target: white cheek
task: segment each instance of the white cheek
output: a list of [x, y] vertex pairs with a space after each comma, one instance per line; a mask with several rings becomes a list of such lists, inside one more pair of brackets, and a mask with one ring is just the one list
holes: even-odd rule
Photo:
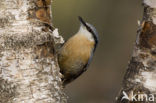
[[84, 35], [88, 40], [93, 41], [94, 41], [94, 39], [91, 33], [87, 30], [86, 29], [85, 27], [80, 27], [79, 33], [78, 34]]
[[85, 30], [83, 34], [85, 36], [89, 39], [87, 40], [93, 41], [94, 41], [94, 40], [91, 33], [86, 30]]

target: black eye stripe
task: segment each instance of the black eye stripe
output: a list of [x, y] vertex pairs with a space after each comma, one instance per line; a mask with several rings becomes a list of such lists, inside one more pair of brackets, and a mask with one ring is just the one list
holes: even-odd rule
[[80, 17], [78, 17], [80, 21], [83, 25], [87, 27], [86, 22], [81, 18], [83, 17], [78, 16]]
[[78, 16], [80, 17], [78, 17], [81, 23], [86, 27], [89, 32], [93, 33], [92, 29], [90, 28], [82, 18], [83, 17]]
[[93, 33], [92, 29], [87, 26], [88, 27], [86, 27], [89, 32]]
[[[98, 43], [98, 39], [97, 35], [99, 34], [96, 33], [96, 29], [92, 28], [92, 25], [89, 24], [85, 22], [82, 18], [83, 17], [78, 16], [80, 17], [78, 17], [80, 21], [86, 28], [92, 35], [94, 39], [95, 43], [95, 45], [94, 52]], [[94, 32], [94, 30], [95, 30], [95, 31]]]

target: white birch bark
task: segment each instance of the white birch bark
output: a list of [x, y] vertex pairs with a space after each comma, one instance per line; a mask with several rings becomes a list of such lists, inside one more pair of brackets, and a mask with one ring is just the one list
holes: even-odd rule
[[63, 40], [58, 34], [57, 29], [52, 28], [51, 17], [51, 0], [0, 0], [0, 103], [66, 103], [66, 96], [63, 91], [61, 80], [61, 75], [59, 72], [59, 67], [57, 63], [57, 56], [55, 50], [55, 46], [63, 42]]
[[[143, 0], [144, 12], [142, 23], [139, 26], [135, 47], [134, 48], [132, 57], [128, 66], [128, 68], [124, 77], [123, 82], [122, 88], [117, 98], [116, 103], [156, 103], [156, 0]], [[144, 95], [143, 98], [139, 97], [142, 93]], [[146, 97], [145, 95], [147, 95], [147, 99]], [[126, 98], [128, 99], [123, 99]], [[127, 94], [127, 98], [126, 96]], [[135, 95], [135, 99], [134, 97]]]

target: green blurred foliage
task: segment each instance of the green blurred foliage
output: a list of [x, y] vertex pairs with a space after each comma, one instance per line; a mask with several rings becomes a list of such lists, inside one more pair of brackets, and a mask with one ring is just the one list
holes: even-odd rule
[[59, 28], [59, 32], [66, 40], [73, 35], [78, 31], [79, 27], [79, 22], [76, 16], [82, 16], [86, 21], [95, 26], [99, 34], [100, 41], [91, 64], [86, 72], [76, 80], [67, 86], [66, 89], [67, 94], [69, 97], [69, 103], [112, 103], [115, 101], [115, 97], [118, 93], [120, 89], [122, 83], [122, 79], [126, 70], [127, 65], [132, 53], [134, 44], [136, 37], [136, 33], [138, 25], [137, 21], [142, 19], [143, 9], [141, 4], [141, 0], [53, 0], [52, 8], [53, 14], [53, 22], [55, 27]]

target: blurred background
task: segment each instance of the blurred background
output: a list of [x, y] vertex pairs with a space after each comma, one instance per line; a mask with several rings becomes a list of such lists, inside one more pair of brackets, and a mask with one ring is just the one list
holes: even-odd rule
[[71, 83], [66, 87], [65, 91], [69, 97], [68, 102], [71, 103], [113, 103], [121, 87], [123, 77], [127, 67], [129, 59], [130, 60], [136, 36], [137, 27], [138, 27], [137, 21], [142, 19], [143, 9], [141, 0], [53, 0], [53, 22], [55, 27], [59, 28], [59, 32], [66, 40], [78, 31], [79, 27], [79, 22], [76, 16], [81, 16], [87, 21], [91, 24], [94, 25], [99, 33], [99, 38], [100, 40], [92, 62], [87, 71], [77, 79]]

